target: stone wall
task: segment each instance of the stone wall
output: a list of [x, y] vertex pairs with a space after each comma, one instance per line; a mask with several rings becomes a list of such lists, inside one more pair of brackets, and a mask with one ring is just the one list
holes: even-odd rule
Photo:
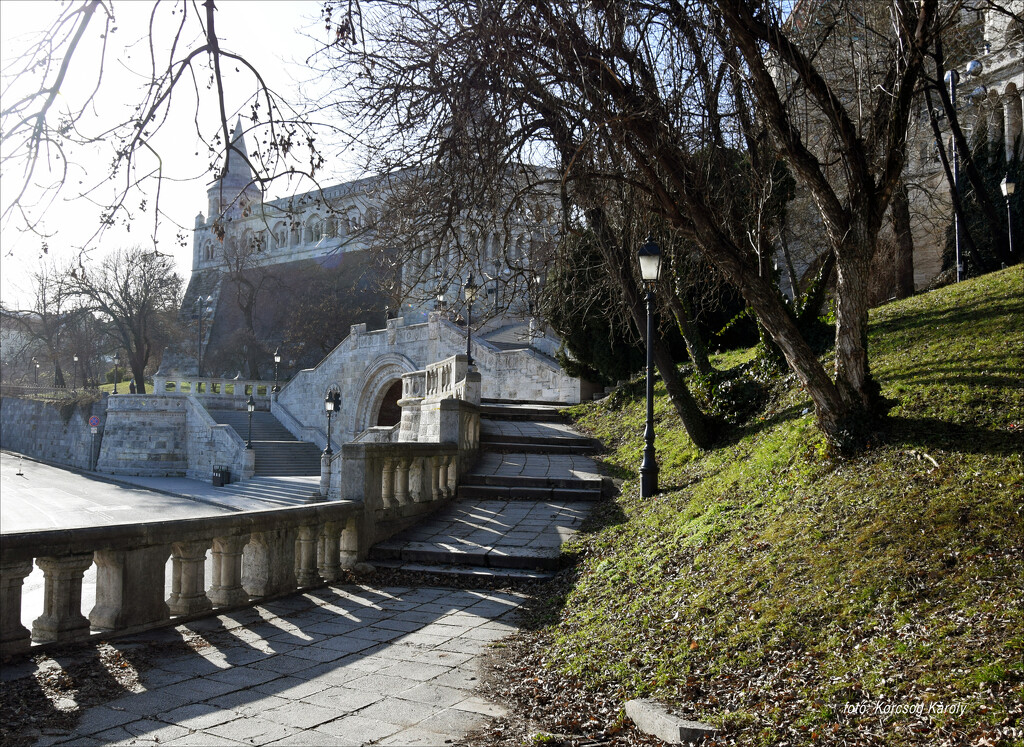
[[153, 476], [185, 476], [188, 468], [186, 419], [187, 407], [185, 398], [179, 395], [121, 395], [108, 398], [107, 427], [96, 470], [108, 473]]
[[[4, 397], [0, 401], [0, 447], [38, 459], [62, 465], [84, 469], [91, 469], [102, 442], [106, 417], [106, 398], [94, 403], [85, 413], [77, 406], [66, 422], [56, 402]], [[91, 414], [101, 418], [98, 432], [94, 437], [88, 424]]]

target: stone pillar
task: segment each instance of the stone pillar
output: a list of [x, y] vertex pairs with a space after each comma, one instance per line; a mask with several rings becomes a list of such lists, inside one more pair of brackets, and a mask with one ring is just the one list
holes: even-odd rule
[[429, 489], [425, 489], [424, 485], [426, 476], [428, 471], [425, 465], [425, 459], [422, 457], [417, 457], [412, 460], [409, 475], [409, 490], [411, 501], [417, 503], [429, 500]]
[[21, 603], [24, 578], [31, 573], [33, 565], [31, 560], [0, 562], [0, 658], [27, 650], [31, 644], [31, 634], [21, 623]]
[[206, 593], [205, 578], [205, 568], [206, 552], [210, 545], [209, 541], [172, 542], [172, 589], [167, 602], [171, 615], [187, 615], [207, 610], [212, 607], [212, 603]]
[[410, 459], [405, 457], [397, 458], [395, 494], [395, 500], [398, 506], [405, 506], [409, 501], [409, 481]]
[[295, 573], [296, 530], [292, 528], [253, 533], [251, 540], [243, 552], [244, 560], [242, 578], [242, 586], [249, 595], [259, 597], [275, 595], [295, 590], [297, 583]]
[[168, 619], [170, 614], [164, 595], [165, 564], [170, 552], [170, 545], [159, 545], [129, 550], [99, 550], [94, 553], [97, 569], [96, 604], [88, 617], [93, 627], [103, 630], [115, 630], [158, 622]]
[[82, 577], [85, 571], [92, 565], [93, 553], [86, 553], [59, 557], [38, 557], [36, 563], [44, 571], [44, 613], [32, 623], [32, 640], [38, 642], [65, 641], [89, 635], [89, 622], [81, 612]]
[[212, 583], [208, 595], [212, 603], [217, 606], [229, 606], [244, 603], [249, 600], [249, 596], [243, 588], [241, 580], [243, 548], [249, 540], [248, 534], [243, 536], [215, 537], [212, 546]]
[[299, 587], [306, 587], [318, 584], [322, 580], [317, 572], [317, 553], [318, 527], [315, 523], [299, 526], [296, 551], [295, 575]]
[[393, 487], [394, 467], [392, 459], [384, 459], [381, 474], [381, 506], [386, 509], [392, 507], [394, 503], [393, 496]]
[[318, 571], [321, 578], [328, 582], [335, 581], [341, 577], [340, 552], [340, 540], [341, 530], [337, 522], [327, 522], [324, 526], [318, 540]]

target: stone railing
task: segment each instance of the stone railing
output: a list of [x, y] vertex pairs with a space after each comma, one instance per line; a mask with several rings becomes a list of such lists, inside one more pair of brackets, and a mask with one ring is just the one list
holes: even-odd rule
[[187, 477], [204, 481], [211, 481], [214, 467], [223, 466], [230, 467], [232, 479], [250, 479], [255, 473], [255, 451], [247, 448], [244, 440], [231, 426], [217, 423], [192, 395], [186, 398], [186, 435]]
[[244, 409], [249, 395], [253, 396], [257, 410], [269, 411], [272, 392], [273, 382], [235, 378], [211, 377], [202, 377], [181, 374], [167, 375], [158, 372], [154, 377], [153, 394], [187, 394], [198, 397], [208, 407], [215, 409]]
[[[214, 609], [248, 604], [251, 600], [280, 595], [340, 578], [343, 569], [364, 555], [369, 542], [364, 538], [366, 513], [361, 502], [349, 501], [200, 518], [64, 530], [51, 530], [4, 534], [0, 555], [0, 657], [26, 651], [33, 642], [59, 644], [88, 637], [91, 632], [132, 631], [165, 624], [174, 616], [188, 618], [208, 614]], [[31, 571], [34, 563], [44, 572], [44, 611], [32, 624], [31, 632], [20, 623], [23, 581]], [[93, 563], [97, 565], [96, 602], [88, 617], [82, 614], [82, 576]], [[167, 559], [172, 565], [170, 590], [164, 589]], [[212, 578], [205, 577], [207, 553], [211, 552]]]
[[344, 443], [334, 462], [340, 462], [340, 468], [332, 471], [329, 498], [350, 501], [358, 498], [364, 501], [364, 538], [371, 544], [381, 541], [412, 523], [416, 518], [433, 512], [443, 503], [455, 497], [458, 477], [468, 460], [461, 459], [457, 444], [361, 443]]

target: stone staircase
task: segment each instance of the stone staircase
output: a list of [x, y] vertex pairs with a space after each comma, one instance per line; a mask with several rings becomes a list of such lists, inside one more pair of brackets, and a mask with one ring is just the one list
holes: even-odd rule
[[267, 508], [278, 506], [304, 505], [308, 503], [321, 500], [319, 493], [319, 477], [300, 477], [262, 476], [243, 481], [235, 482], [217, 489], [224, 497], [221, 501], [230, 505], [234, 498], [246, 501], [258, 501], [268, 504]]
[[458, 500], [423, 522], [370, 549], [369, 562], [379, 567], [423, 574], [530, 581], [550, 577], [560, 565], [561, 545], [575, 534], [602, 491], [602, 480], [592, 455], [600, 445], [576, 432], [558, 414], [558, 406], [523, 403], [486, 402], [482, 407], [480, 459], [459, 482]]
[[[255, 454], [255, 475], [260, 476], [319, 476], [321, 468], [321, 451], [313, 444], [297, 440], [271, 413], [258, 411], [252, 414], [252, 441]], [[219, 423], [229, 425], [246, 441], [248, 434], [248, 412], [232, 410], [208, 410], [209, 414]]]

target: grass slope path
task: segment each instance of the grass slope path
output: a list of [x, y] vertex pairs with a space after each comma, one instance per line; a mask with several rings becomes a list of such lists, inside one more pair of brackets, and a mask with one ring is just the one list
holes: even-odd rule
[[[655, 500], [640, 500], [637, 468], [641, 460], [644, 408], [641, 394], [574, 408], [578, 427], [610, 445], [605, 468], [625, 479], [619, 499], [602, 505], [574, 544], [581, 561], [549, 586], [527, 622], [532, 629], [511, 640], [495, 667], [493, 691], [568, 743], [622, 739], [620, 707], [628, 699], [653, 696], [673, 706], [681, 716], [711, 723], [725, 731], [716, 745], [1024, 745], [1024, 518], [1022, 476], [1024, 416], [1024, 273], [1017, 267], [877, 309], [871, 314], [871, 364], [886, 396], [898, 400], [888, 426], [857, 459], [832, 461], [813, 423], [809, 399], [791, 376], [779, 383], [768, 406], [745, 422], [733, 444], [699, 455], [687, 441], [660, 386], [656, 412], [662, 492]], [[481, 738], [488, 744], [512, 743], [514, 725], [506, 722]], [[720, 368], [736, 364], [741, 354], [720, 357]]]

